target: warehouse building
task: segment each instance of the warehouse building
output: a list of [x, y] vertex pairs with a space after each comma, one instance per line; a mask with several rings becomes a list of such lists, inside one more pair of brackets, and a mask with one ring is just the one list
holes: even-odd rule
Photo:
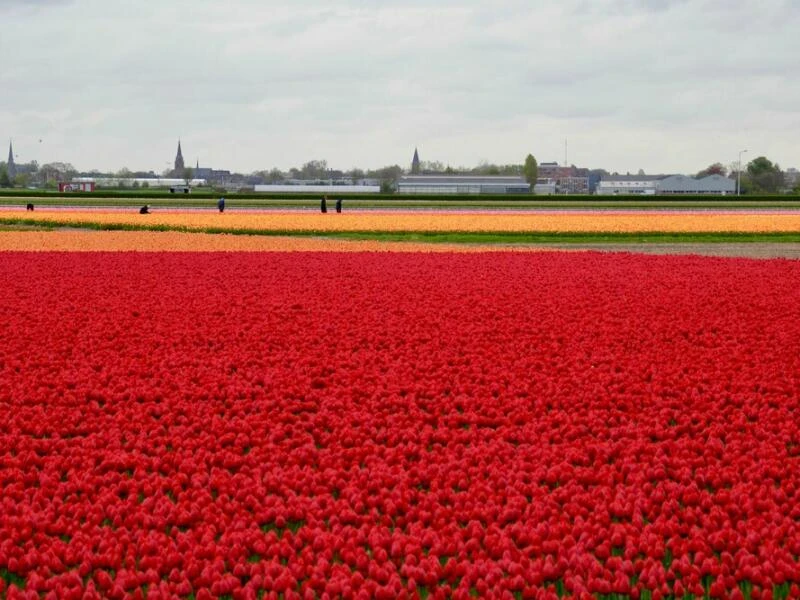
[[604, 177], [598, 182], [595, 193], [599, 195], [655, 195], [659, 181], [667, 177], [666, 175], [610, 175]]
[[530, 184], [521, 177], [511, 176], [484, 176], [462, 175], [412, 175], [402, 177], [397, 184], [397, 191], [402, 194], [514, 194], [530, 192]]
[[334, 183], [330, 182], [312, 182], [300, 184], [294, 183], [266, 184], [255, 184], [254, 191], [258, 193], [287, 193], [310, 194], [376, 194], [381, 192], [380, 185], [358, 185]]
[[683, 175], [614, 175], [603, 177], [597, 186], [596, 193], [600, 195], [721, 195], [734, 194], [736, 190], [736, 181], [720, 175], [714, 174], [699, 179]]
[[721, 195], [734, 194], [736, 191], [736, 181], [718, 174], [714, 174], [698, 179], [681, 175], [673, 175], [660, 180], [657, 187], [657, 193], [661, 195], [676, 195], [680, 194], [693, 195]]

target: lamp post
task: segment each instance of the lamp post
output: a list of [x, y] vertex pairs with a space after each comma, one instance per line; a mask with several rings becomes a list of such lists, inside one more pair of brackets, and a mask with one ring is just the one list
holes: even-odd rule
[[740, 196], [741, 184], [741, 160], [742, 154], [747, 152], [747, 148], [739, 151], [738, 158], [737, 181], [737, 197]]

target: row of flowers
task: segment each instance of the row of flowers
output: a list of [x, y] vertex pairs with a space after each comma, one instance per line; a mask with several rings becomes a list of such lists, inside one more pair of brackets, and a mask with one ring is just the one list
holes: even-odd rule
[[[346, 212], [342, 214], [322, 214], [312, 211], [231, 212], [222, 214], [190, 211], [180, 212], [154, 209], [150, 215], [139, 215], [135, 207], [128, 212], [93, 210], [41, 210], [25, 213], [25, 218], [44, 222], [158, 226], [206, 230], [327, 231], [369, 231], [556, 232], [800, 232], [800, 215], [794, 213], [724, 212], [714, 213], [637, 212], [608, 214], [601, 212], [566, 212], [494, 213], [417, 211], [395, 212]], [[20, 211], [0, 210], [0, 219], [19, 219]]]
[[7, 597], [253, 597], [281, 592], [287, 597], [467, 597], [471, 595], [539, 597], [800, 597], [800, 432], [800, 262], [595, 254], [357, 254], [312, 253], [108, 253], [5, 253], [0, 271], [0, 302], [7, 310], [0, 324], [0, 591]]
[[[487, 245], [472, 245], [441, 243], [392, 242], [373, 240], [346, 240], [304, 236], [242, 235], [209, 234], [197, 232], [167, 231], [97, 231], [75, 230], [47, 230], [43, 231], [21, 230], [17, 231], [3, 231], [0, 237], [0, 251], [26, 251], [97, 252], [120, 251], [155, 252], [169, 251], [188, 252], [276, 252], [316, 252], [323, 251], [346, 252], [457, 252], [462, 253], [507, 251], [506, 247]], [[543, 251], [547, 249], [530, 247], [524, 250], [528, 252]]]

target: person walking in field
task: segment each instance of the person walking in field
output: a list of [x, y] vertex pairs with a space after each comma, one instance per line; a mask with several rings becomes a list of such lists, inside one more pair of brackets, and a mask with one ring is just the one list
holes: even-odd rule
[[336, 200], [335, 207], [337, 213], [341, 213], [342, 211], [342, 199], [341, 197]]
[[322, 201], [321, 199], [320, 209], [323, 214], [327, 213], [327, 196], [323, 196]]
[[223, 213], [225, 208], [225, 198], [221, 196], [217, 204], [220, 213]]

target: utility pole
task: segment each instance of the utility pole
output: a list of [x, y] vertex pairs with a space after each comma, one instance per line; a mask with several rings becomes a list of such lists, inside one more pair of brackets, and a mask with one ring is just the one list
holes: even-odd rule
[[741, 184], [741, 160], [742, 154], [747, 152], [747, 148], [739, 151], [738, 158], [737, 181], [737, 197], [740, 196]]

